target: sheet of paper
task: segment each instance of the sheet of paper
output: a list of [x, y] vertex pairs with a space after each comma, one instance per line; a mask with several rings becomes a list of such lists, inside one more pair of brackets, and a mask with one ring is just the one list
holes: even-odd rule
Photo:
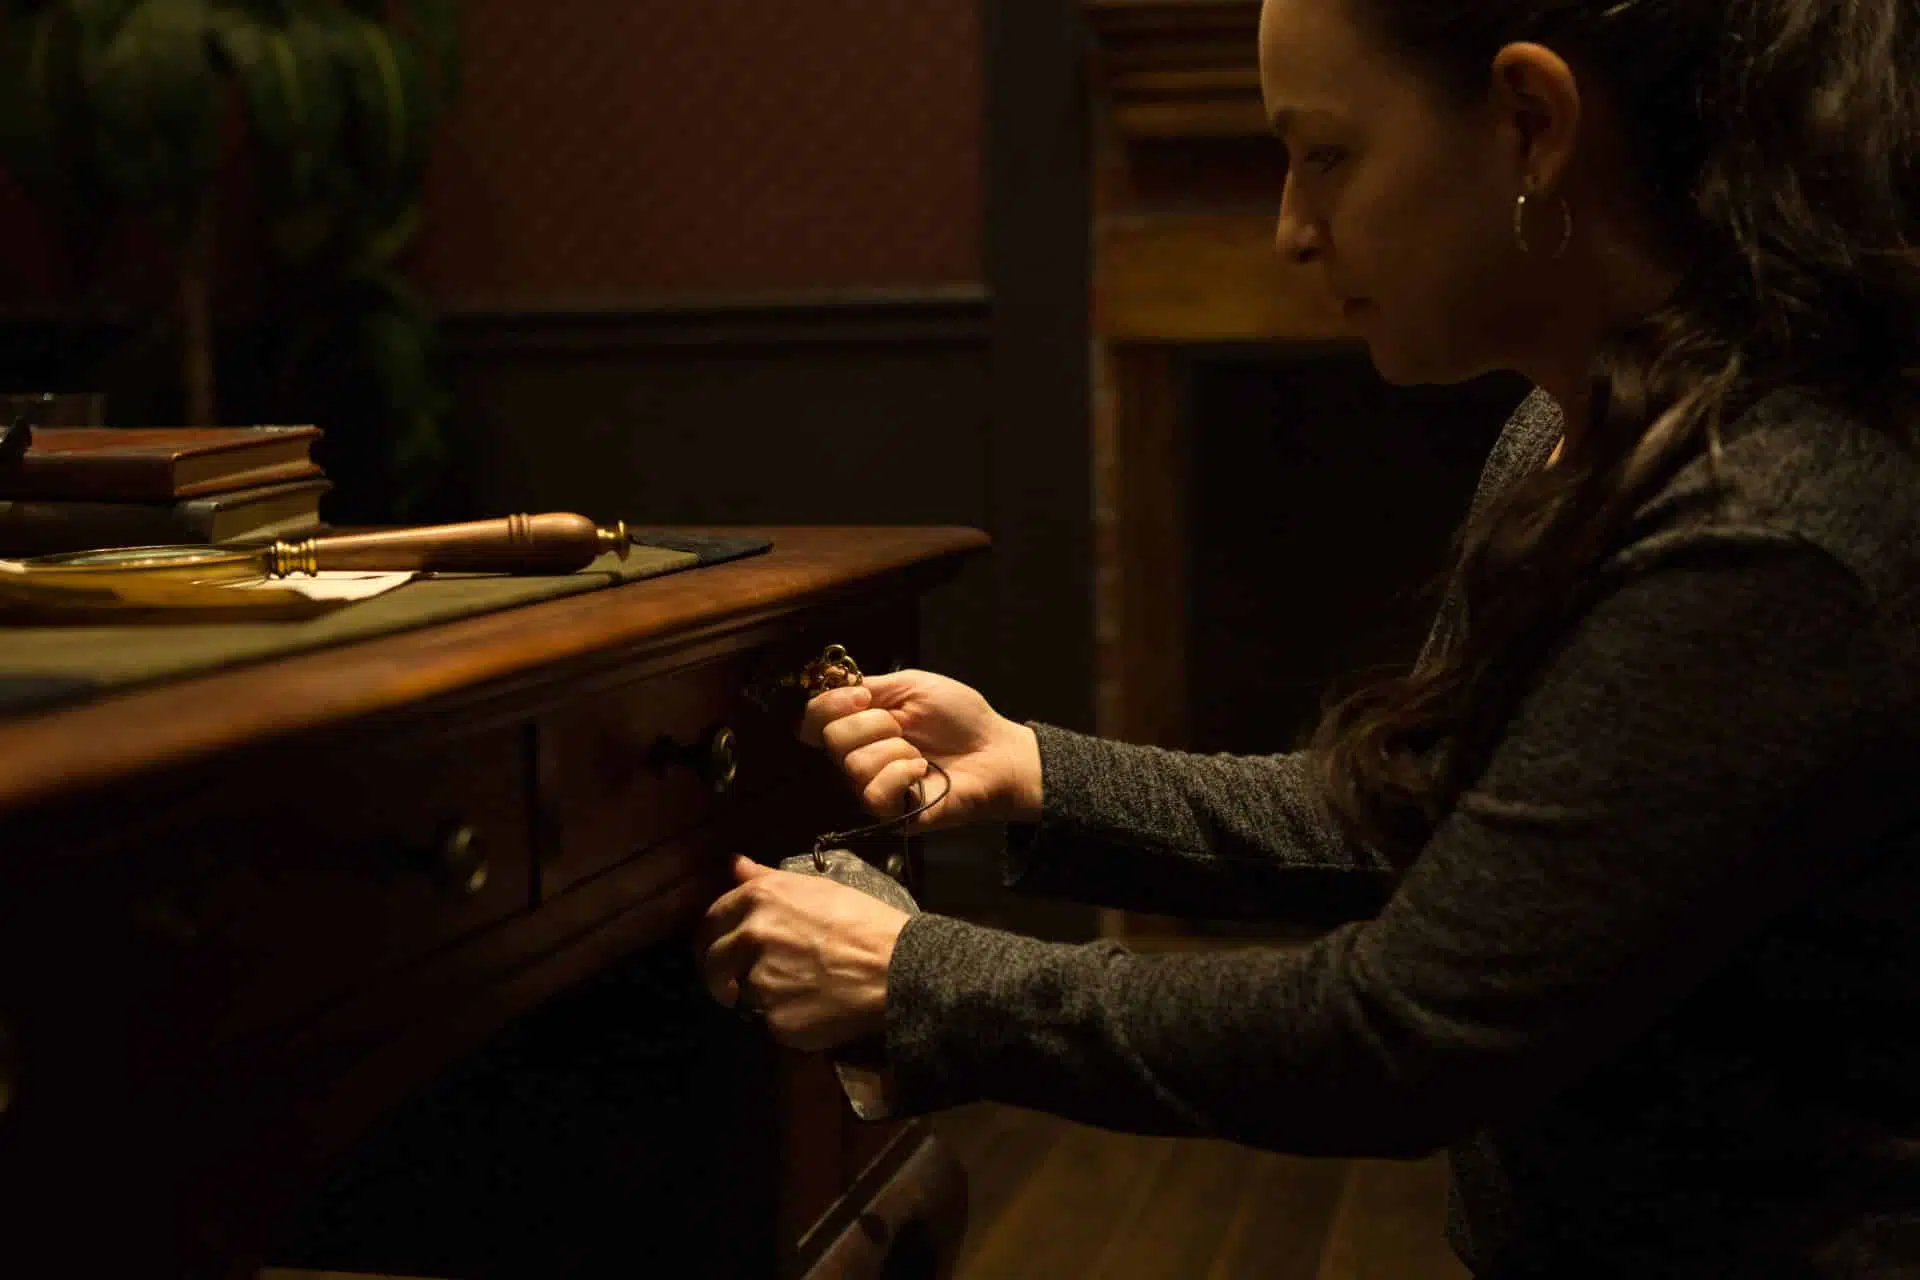
[[262, 580], [232, 585], [231, 590], [293, 590], [315, 601], [350, 602], [373, 598], [405, 584], [417, 575], [412, 571], [389, 572], [362, 572], [334, 571], [316, 575], [294, 574], [284, 578]]

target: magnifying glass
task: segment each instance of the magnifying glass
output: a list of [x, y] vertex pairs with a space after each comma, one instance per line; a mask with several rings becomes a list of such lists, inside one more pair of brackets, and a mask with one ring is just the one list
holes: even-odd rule
[[436, 526], [322, 536], [293, 541], [278, 540], [252, 545], [133, 547], [66, 553], [13, 562], [12, 573], [29, 575], [39, 582], [69, 581], [77, 586], [100, 584], [105, 578], [218, 585], [334, 570], [569, 574], [586, 567], [600, 554], [611, 552], [625, 559], [635, 540], [624, 520], [606, 528], [573, 513], [545, 513]]
[[[606, 528], [573, 513], [545, 513], [455, 524], [241, 544], [126, 547], [57, 554], [16, 561], [0, 561], [0, 606], [57, 612], [120, 611], [136, 608], [232, 611], [262, 609], [282, 601], [291, 606], [311, 607], [314, 602], [299, 591], [273, 588], [274, 580], [338, 570], [353, 572], [448, 572], [564, 574], [584, 569], [603, 553], [625, 558], [635, 541], [625, 521]], [[228, 591], [235, 587], [268, 589]]]
[[103, 549], [43, 556], [16, 563], [37, 582], [50, 586], [69, 585], [78, 588], [103, 586], [108, 578], [118, 581], [130, 579], [200, 585], [228, 585], [268, 578], [271, 547], [197, 546], [158, 546]]

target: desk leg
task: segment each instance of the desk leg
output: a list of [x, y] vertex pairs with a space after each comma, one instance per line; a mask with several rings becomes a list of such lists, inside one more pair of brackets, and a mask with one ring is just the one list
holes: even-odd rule
[[804, 1280], [875, 1280], [882, 1276], [916, 1280], [943, 1280], [953, 1274], [966, 1224], [968, 1193], [965, 1173], [954, 1155], [930, 1131], [872, 1194], [863, 1211], [826, 1245]]

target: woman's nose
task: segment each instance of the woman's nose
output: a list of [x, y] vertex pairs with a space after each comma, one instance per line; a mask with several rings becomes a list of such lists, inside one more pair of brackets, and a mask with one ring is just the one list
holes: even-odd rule
[[1276, 247], [1283, 258], [1294, 265], [1308, 265], [1317, 259], [1322, 251], [1321, 235], [1317, 222], [1301, 217], [1284, 203], [1276, 225]]
[[1319, 227], [1300, 219], [1291, 219], [1281, 214], [1281, 224], [1274, 237], [1285, 260], [1299, 267], [1305, 267], [1321, 256], [1321, 238]]

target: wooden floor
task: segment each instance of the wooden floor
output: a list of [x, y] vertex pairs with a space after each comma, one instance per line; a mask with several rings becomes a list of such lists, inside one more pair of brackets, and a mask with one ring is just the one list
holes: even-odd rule
[[[1439, 1158], [1416, 1163], [1316, 1160], [1263, 1154], [1220, 1142], [1142, 1138], [1113, 1134], [1015, 1108], [981, 1103], [936, 1116], [933, 1124], [967, 1169], [971, 1207], [956, 1280], [1077, 1280], [1081, 1277], [1120, 1280], [1470, 1280], [1444, 1241], [1445, 1165]], [[1179, 951], [1249, 945], [1248, 940], [1148, 936], [1128, 940], [1139, 951]], [[259, 1280], [363, 1280], [308, 1272], [267, 1269]], [[1262, 939], [1261, 945], [1294, 945], [1290, 940]]]
[[1012, 1108], [981, 1104], [950, 1113], [935, 1122], [968, 1171], [972, 1203], [958, 1280], [1017, 1280], [1021, 1277], [1098, 1277], [1108, 1280], [1206, 1280], [1256, 1276], [1272, 1280], [1463, 1280], [1468, 1275], [1443, 1242], [1445, 1171], [1441, 1160], [1412, 1163], [1308, 1160], [1253, 1152], [1220, 1142], [1140, 1138], [1116, 1135]]
[[[1013, 1108], [981, 1103], [939, 1115], [933, 1124], [967, 1169], [970, 1200], [968, 1224], [956, 1280], [1076, 1280], [1082, 1276], [1113, 1280], [1469, 1280], [1443, 1240], [1445, 1168], [1440, 1158], [1416, 1163], [1316, 1160], [1263, 1154], [1219, 1142], [1141, 1138], [1113, 1134]], [[1205, 938], [1129, 939], [1140, 950], [1212, 949], [1244, 943]], [[361, 1280], [300, 1271], [266, 1270], [259, 1280]]]
[[[1083, 1277], [1117, 1280], [1464, 1280], [1467, 1275], [1443, 1241], [1445, 1172], [1440, 1160], [1412, 1163], [1309, 1160], [1254, 1152], [1220, 1142], [1139, 1138], [1112, 1134], [1014, 1108], [982, 1104], [943, 1114], [934, 1123], [969, 1172], [969, 1224], [956, 1280], [1065, 1280]], [[260, 1280], [366, 1280], [311, 1272], [268, 1269]]]

